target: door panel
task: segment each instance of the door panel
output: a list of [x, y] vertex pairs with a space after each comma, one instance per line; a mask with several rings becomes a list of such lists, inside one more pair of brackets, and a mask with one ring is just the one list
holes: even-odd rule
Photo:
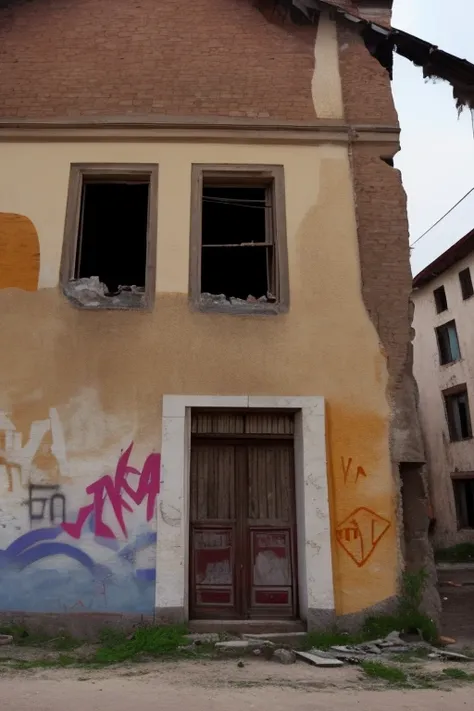
[[195, 618], [294, 618], [297, 613], [295, 554], [295, 518], [292, 440], [240, 440], [233, 442], [194, 436], [191, 449], [190, 596], [191, 616]]

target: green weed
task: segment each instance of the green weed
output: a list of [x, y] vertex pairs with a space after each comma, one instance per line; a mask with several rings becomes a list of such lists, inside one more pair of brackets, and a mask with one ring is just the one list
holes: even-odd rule
[[380, 662], [372, 661], [365, 661], [361, 663], [361, 667], [368, 677], [382, 679], [393, 684], [406, 684], [408, 680], [407, 674], [402, 670], [397, 667], [384, 664]]
[[161, 627], [139, 627], [130, 639], [124, 634], [108, 628], [101, 636], [102, 645], [89, 660], [92, 664], [111, 664], [142, 657], [172, 656], [178, 653], [178, 647], [186, 645], [185, 635], [187, 631], [185, 626], [165, 626]]
[[466, 680], [473, 679], [474, 675], [472, 675], [458, 668], [446, 668], [441, 671], [444, 675], [451, 679], [460, 680]]

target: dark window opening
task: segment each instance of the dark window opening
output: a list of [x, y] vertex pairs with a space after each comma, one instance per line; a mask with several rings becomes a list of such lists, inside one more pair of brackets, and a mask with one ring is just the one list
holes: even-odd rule
[[474, 478], [457, 479], [453, 478], [453, 488], [455, 501], [458, 526], [460, 529], [469, 528], [474, 528]]
[[444, 311], [448, 308], [446, 295], [444, 286], [441, 286], [433, 291], [435, 301], [436, 309], [437, 313], [440, 313]]
[[78, 241], [75, 278], [99, 277], [100, 281], [106, 285], [110, 295], [116, 294], [120, 287], [145, 287], [147, 252], [147, 238], [149, 183], [137, 180], [131, 182], [115, 181], [84, 180], [81, 199], [81, 218]]
[[244, 186], [208, 184], [204, 181], [202, 197], [201, 294], [223, 295], [228, 299], [233, 297], [243, 300], [275, 301], [274, 265], [274, 239], [272, 227], [272, 184]]
[[438, 345], [440, 364], [443, 365], [459, 360], [461, 356], [456, 326], [454, 320], [453, 320], [436, 329], [436, 333]]
[[462, 295], [463, 300], [467, 300], [469, 298], [474, 295], [474, 290], [471, 277], [470, 269], [466, 268], [459, 273], [459, 277]]
[[451, 441], [459, 441], [471, 438], [472, 434], [470, 414], [469, 404], [467, 391], [465, 388], [455, 393], [444, 395], [449, 432]]

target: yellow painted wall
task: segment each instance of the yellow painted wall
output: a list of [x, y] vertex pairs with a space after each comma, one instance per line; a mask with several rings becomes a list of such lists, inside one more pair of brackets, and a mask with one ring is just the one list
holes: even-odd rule
[[[396, 593], [397, 539], [394, 496], [388, 441], [387, 371], [377, 335], [362, 303], [354, 204], [347, 147], [334, 145], [308, 146], [257, 146], [179, 143], [53, 143], [0, 144], [0, 212], [23, 216], [24, 236], [31, 233], [32, 223], [40, 237], [40, 274], [38, 291], [7, 288], [0, 290], [0, 418], [0, 509], [0, 523], [8, 510], [19, 520], [0, 530], [0, 548], [4, 549], [29, 526], [24, 505], [29, 476], [2, 466], [2, 440], [14, 431], [32, 451], [24, 458], [34, 470], [46, 469], [45, 477], [36, 480], [54, 484], [64, 481], [63, 490], [83, 492], [88, 484], [114, 468], [120, 451], [135, 441], [132, 458], [141, 467], [148, 453], [160, 450], [162, 394], [226, 394], [323, 395], [327, 400], [328, 444], [337, 613], [358, 612]], [[282, 164], [285, 170], [291, 307], [287, 314], [276, 316], [240, 316], [194, 313], [187, 306], [191, 163], [243, 163]], [[153, 312], [80, 311], [61, 295], [58, 283], [70, 162], [158, 163], [160, 172], [157, 247], [157, 296]], [[31, 425], [44, 422], [51, 439], [40, 437], [36, 465]], [[3, 217], [0, 226], [0, 242], [12, 219]], [[34, 266], [36, 258], [33, 248], [23, 258]]]

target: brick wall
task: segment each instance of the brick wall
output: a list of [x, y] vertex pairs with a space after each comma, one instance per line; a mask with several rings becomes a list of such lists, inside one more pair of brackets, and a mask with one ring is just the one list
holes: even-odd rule
[[278, 15], [266, 17], [248, 0], [72, 0], [19, 0], [0, 10], [0, 117], [58, 117], [87, 115], [164, 114], [176, 116], [215, 116], [314, 120], [315, 116], [311, 95], [311, 78], [313, 74], [315, 27], [297, 27], [289, 21], [278, 21]]
[[[398, 150], [398, 143], [354, 143], [351, 152], [361, 265], [362, 293], [367, 309], [378, 332], [387, 360], [390, 380], [388, 393], [392, 407], [392, 455], [394, 462], [423, 462], [423, 449], [416, 408], [417, 398], [415, 382], [412, 374], [411, 315], [410, 303], [411, 285], [411, 271], [409, 261], [409, 238], [405, 191], [402, 184], [400, 172], [390, 167], [381, 158], [393, 156]], [[388, 73], [367, 50], [361, 37], [341, 21], [338, 30], [340, 66], [345, 117], [348, 124], [371, 124], [376, 132], [378, 127], [389, 126], [396, 129], [399, 125]], [[387, 25], [390, 21], [390, 10], [383, 16], [380, 12], [377, 18]]]

